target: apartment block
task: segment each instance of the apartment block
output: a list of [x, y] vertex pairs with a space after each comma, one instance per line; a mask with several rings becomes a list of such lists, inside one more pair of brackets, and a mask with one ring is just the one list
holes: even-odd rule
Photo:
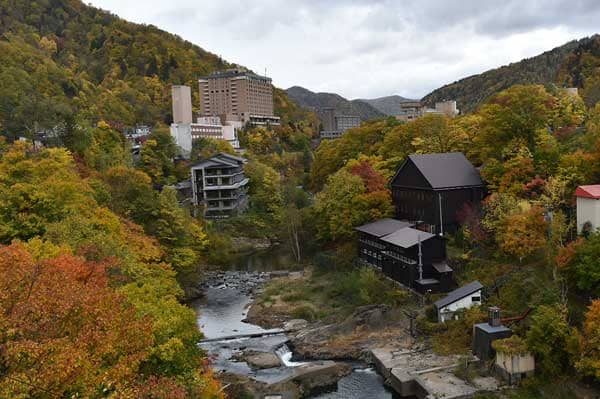
[[228, 154], [221, 153], [213, 157], [201, 161], [191, 167], [192, 203], [202, 208], [204, 217], [209, 218], [227, 218], [244, 211], [248, 206], [247, 189], [249, 179], [244, 175], [243, 166], [248, 160]]

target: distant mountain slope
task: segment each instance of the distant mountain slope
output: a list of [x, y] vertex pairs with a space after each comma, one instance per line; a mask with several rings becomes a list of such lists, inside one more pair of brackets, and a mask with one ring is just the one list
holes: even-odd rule
[[361, 99], [357, 100], [368, 104], [385, 114], [391, 116], [398, 115], [401, 103], [413, 100], [397, 95], [393, 95], [391, 96], [382, 97], [374, 99]]
[[[569, 82], [568, 78], [581, 64], [581, 58], [579, 63], [571, 56], [582, 48], [590, 47], [590, 43], [597, 42], [598, 36], [570, 42], [534, 57], [530, 58], [479, 74], [468, 77], [442, 87], [425, 96], [421, 101], [433, 107], [434, 102], [453, 99], [457, 101], [458, 108], [463, 112], [473, 111], [489, 97], [515, 84], [548, 84], [553, 83], [564, 84]], [[574, 60], [574, 65], [568, 66], [566, 71], [563, 66], [567, 60]], [[581, 83], [579, 79], [572, 79], [574, 85]], [[562, 70], [563, 79], [559, 79], [559, 74]]]
[[383, 117], [386, 115], [369, 104], [365, 102], [357, 100], [350, 101], [337, 94], [329, 93], [315, 93], [302, 87], [294, 86], [286, 90], [289, 97], [297, 104], [304, 108], [314, 110], [321, 119], [322, 117], [324, 108], [334, 108], [339, 114], [358, 115], [363, 121], [370, 119]]

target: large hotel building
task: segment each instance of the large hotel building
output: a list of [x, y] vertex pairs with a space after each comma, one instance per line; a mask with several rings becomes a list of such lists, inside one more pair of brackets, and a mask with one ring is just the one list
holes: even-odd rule
[[274, 115], [273, 92], [273, 86], [270, 78], [258, 75], [241, 68], [214, 73], [199, 80], [199, 86], [201, 99], [200, 106], [200, 116], [219, 116], [223, 119], [232, 120], [238, 120], [245, 123], [249, 122], [253, 124], [279, 124], [279, 118]]

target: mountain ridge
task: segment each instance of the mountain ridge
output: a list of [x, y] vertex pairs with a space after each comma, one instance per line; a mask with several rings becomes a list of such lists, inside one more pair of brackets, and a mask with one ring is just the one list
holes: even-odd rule
[[399, 114], [400, 105], [405, 102], [415, 101], [414, 100], [398, 95], [392, 95], [388, 96], [385, 96], [372, 99], [359, 99], [356, 101], [361, 101], [369, 104], [377, 109], [381, 112], [385, 114], [390, 116], [394, 116]]
[[313, 110], [322, 119], [326, 108], [334, 108], [337, 113], [351, 115], [358, 115], [364, 121], [371, 119], [385, 117], [386, 115], [374, 107], [367, 103], [359, 100], [349, 100], [336, 93], [324, 93], [326, 92], [317, 93], [300, 86], [293, 86], [285, 90], [289, 97], [293, 101], [301, 107]]
[[[595, 57], [600, 57], [600, 36], [594, 35], [589, 37], [571, 41], [535, 56], [531, 57], [477, 74], [469, 76], [443, 86], [427, 94], [421, 101], [426, 105], [433, 106], [435, 102], [447, 100], [456, 100], [459, 109], [463, 112], [472, 112], [486, 100], [503, 90], [518, 84], [540, 84], [544, 85], [555, 84], [563, 86], [572, 86], [584, 89], [583, 78], [575, 76], [578, 70], [585, 67], [584, 63], [589, 61], [582, 61], [580, 56], [577, 64], [577, 54], [587, 53]], [[594, 60], [596, 68], [600, 66], [600, 58]], [[573, 65], [567, 65], [570, 59]]]

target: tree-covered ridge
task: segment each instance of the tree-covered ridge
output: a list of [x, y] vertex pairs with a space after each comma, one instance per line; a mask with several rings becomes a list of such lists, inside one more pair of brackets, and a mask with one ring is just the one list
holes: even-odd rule
[[521, 84], [545, 84], [557, 83], [561, 85], [585, 88], [583, 80], [579, 79], [568, 79], [567, 76], [577, 75], [577, 71], [585, 64], [578, 65], [578, 59], [574, 55], [580, 53], [591, 46], [600, 39], [596, 36], [570, 42], [564, 45], [530, 58], [479, 74], [465, 78], [437, 89], [425, 96], [422, 101], [431, 106], [437, 101], [456, 100], [460, 110], [464, 113], [473, 111], [479, 106], [494, 95], [514, 85]]
[[150, 25], [140, 25], [125, 21], [109, 13], [73, 0], [43, 0], [37, 1], [1, 0], [0, 5], [0, 131], [5, 134], [17, 135], [36, 130], [53, 129], [79, 118], [95, 122], [101, 119], [117, 126], [145, 123], [153, 125], [158, 122], [171, 123], [170, 85], [185, 84], [195, 87], [198, 77], [229, 66], [225, 61], [193, 44]]

